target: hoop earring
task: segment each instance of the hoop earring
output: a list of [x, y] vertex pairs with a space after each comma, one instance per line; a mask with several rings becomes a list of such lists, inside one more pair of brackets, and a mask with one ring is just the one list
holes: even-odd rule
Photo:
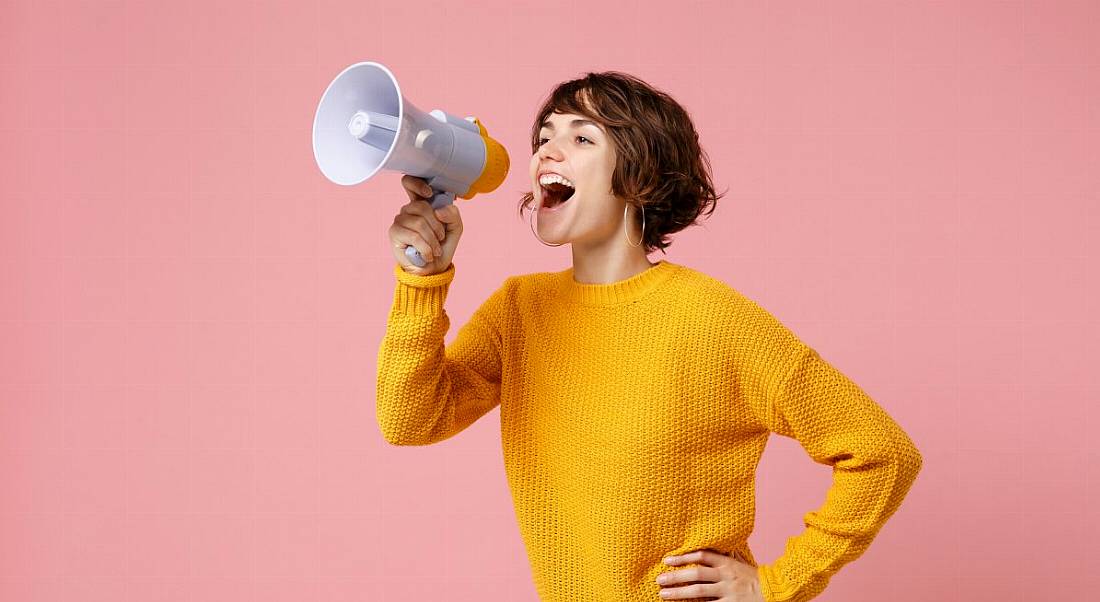
[[532, 222], [532, 218], [537, 219], [537, 213], [541, 205], [541, 201], [540, 204], [535, 210], [530, 212], [529, 219], [529, 225], [532, 231], [535, 236], [540, 242], [546, 246], [556, 247], [564, 245], [566, 243], [551, 244], [553, 243], [546, 243], [538, 234], [536, 228]]
[[639, 247], [644, 239], [645, 219], [644, 205], [641, 206], [642, 216], [642, 234], [637, 244], [630, 241], [628, 232], [626, 214], [630, 205], [628, 204], [624, 206], [624, 235], [626, 236], [628, 244], [634, 247]]

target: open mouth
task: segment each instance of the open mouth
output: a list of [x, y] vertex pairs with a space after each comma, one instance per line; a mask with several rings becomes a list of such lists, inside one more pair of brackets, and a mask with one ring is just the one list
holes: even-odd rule
[[575, 188], [559, 183], [551, 183], [542, 186], [543, 207], [548, 208], [554, 208], [565, 203], [572, 197], [575, 192]]

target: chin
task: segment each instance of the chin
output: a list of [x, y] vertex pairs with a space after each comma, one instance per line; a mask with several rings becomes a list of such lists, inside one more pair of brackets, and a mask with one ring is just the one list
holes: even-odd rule
[[551, 228], [549, 232], [547, 229], [539, 228], [538, 233], [539, 237], [546, 243], [553, 244], [567, 244], [573, 241], [566, 235], [556, 232], [556, 229]]

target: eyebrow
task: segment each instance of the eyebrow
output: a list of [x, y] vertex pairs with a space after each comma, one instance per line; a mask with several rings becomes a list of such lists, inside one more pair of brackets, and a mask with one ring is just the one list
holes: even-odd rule
[[[572, 127], [577, 127], [585, 125], [590, 125], [595, 126], [599, 129], [598, 123], [588, 119], [573, 119], [570, 123]], [[549, 120], [545, 120], [541, 123], [541, 127], [553, 130], [555, 129], [554, 125]]]

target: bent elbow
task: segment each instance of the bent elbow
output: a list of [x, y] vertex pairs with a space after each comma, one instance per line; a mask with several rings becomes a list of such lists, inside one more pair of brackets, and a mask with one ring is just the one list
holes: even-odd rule
[[895, 455], [895, 462], [898, 466], [901, 472], [909, 476], [910, 481], [914, 480], [921, 470], [923, 465], [923, 457], [918, 448], [910, 442], [899, 447]]
[[391, 429], [381, 428], [380, 431], [385, 441], [389, 444], [395, 446], [421, 446], [430, 444], [432, 442], [404, 429]]

